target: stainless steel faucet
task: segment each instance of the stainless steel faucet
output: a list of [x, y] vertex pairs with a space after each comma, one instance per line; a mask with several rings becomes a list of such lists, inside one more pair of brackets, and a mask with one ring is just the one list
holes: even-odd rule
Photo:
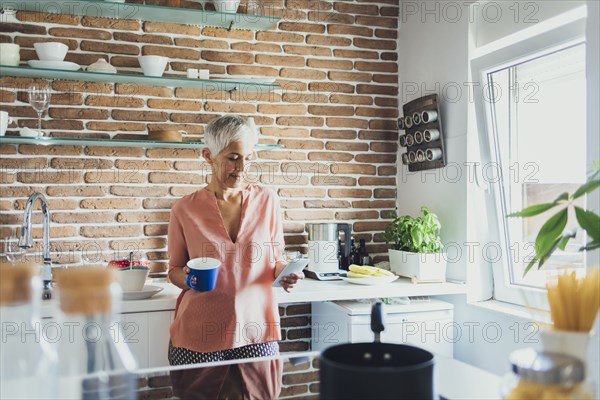
[[46, 300], [51, 298], [52, 294], [52, 271], [49, 245], [50, 233], [50, 213], [47, 200], [43, 193], [35, 192], [29, 196], [26, 203], [23, 222], [21, 229], [21, 233], [18, 245], [22, 248], [30, 248], [33, 246], [32, 233], [32, 214], [34, 202], [39, 199], [41, 204], [41, 208], [43, 215], [43, 267], [42, 272], [43, 288], [42, 299]]

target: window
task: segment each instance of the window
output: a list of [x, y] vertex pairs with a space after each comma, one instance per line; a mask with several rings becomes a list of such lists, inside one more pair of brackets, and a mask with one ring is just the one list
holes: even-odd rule
[[[496, 43], [473, 52], [471, 71], [474, 79], [484, 90], [476, 91], [474, 105], [477, 129], [476, 160], [485, 168], [496, 171], [496, 180], [482, 170], [488, 188], [474, 208], [479, 220], [487, 216], [488, 224], [483, 232], [485, 243], [493, 243], [501, 248], [500, 258], [483, 260], [493, 273], [493, 299], [539, 308], [548, 308], [544, 288], [548, 274], [557, 274], [557, 268], [569, 264], [583, 274], [586, 266], [585, 255], [577, 251], [585, 239], [582, 234], [572, 240], [565, 251], [557, 251], [540, 271], [535, 265], [524, 278], [523, 271], [535, 253], [535, 239], [542, 223], [546, 221], [553, 211], [534, 218], [507, 218], [509, 214], [533, 204], [555, 200], [562, 192], [571, 192], [586, 180], [586, 172], [593, 162], [587, 158], [587, 146], [592, 140], [586, 132], [586, 78], [585, 13], [583, 9], [568, 20], [559, 18], [535, 25], [531, 29], [522, 31], [501, 46]], [[584, 206], [587, 199], [582, 199], [580, 204]]]
[[[497, 159], [498, 177], [500, 228], [504, 234], [505, 246], [508, 250], [508, 276], [510, 284], [537, 287], [544, 287], [548, 273], [556, 273], [556, 269], [568, 264], [581, 272], [585, 272], [585, 255], [577, 250], [584, 244], [585, 237], [582, 233], [570, 241], [565, 251], [557, 250], [540, 271], [534, 266], [524, 278], [523, 273], [534, 253], [536, 235], [542, 225], [556, 210], [552, 210], [533, 218], [508, 218], [508, 214], [521, 210], [529, 205], [554, 201], [561, 193], [573, 191], [586, 180], [586, 108], [585, 45], [581, 43], [546, 54], [537, 54], [528, 59], [487, 74], [487, 85], [492, 95], [488, 104], [487, 123], [488, 131], [493, 137], [494, 148]], [[584, 199], [580, 197], [578, 206], [585, 207]], [[571, 229], [577, 226], [573, 217], [573, 226], [566, 228]]]

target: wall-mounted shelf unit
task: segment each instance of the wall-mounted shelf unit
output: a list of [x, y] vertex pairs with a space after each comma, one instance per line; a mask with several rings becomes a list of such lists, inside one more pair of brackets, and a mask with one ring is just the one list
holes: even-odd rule
[[[162, 141], [140, 140], [118, 139], [73, 138], [47, 137], [32, 137], [10, 136], [2, 136], [0, 139], [0, 145], [5, 144], [24, 144], [43, 145], [98, 146], [123, 147], [161, 148], [198, 149], [204, 148], [204, 142], [176, 142]], [[283, 149], [283, 145], [277, 144], [258, 144], [254, 147], [258, 150]]]
[[279, 17], [245, 14], [225, 13], [184, 8], [178, 8], [106, 1], [89, 0], [3, 0], [0, 3], [0, 8], [21, 10], [35, 12], [73, 15], [158, 22], [218, 27], [230, 29], [255, 30], [260, 31], [269, 29], [279, 21]]
[[121, 83], [154, 86], [177, 87], [202, 89], [212, 91], [224, 91], [265, 92], [269, 92], [278, 88], [278, 85], [269, 83], [245, 82], [230, 80], [224, 80], [212, 79], [208, 80], [192, 79], [173, 77], [155, 77], [131, 74], [118, 74], [94, 72], [71, 71], [41, 68], [0, 66], [0, 77], [5, 76], [51, 79], [59, 79], [63, 80], [108, 83]]
[[406, 147], [406, 152], [402, 154], [402, 163], [407, 165], [410, 172], [444, 167], [446, 164], [446, 153], [444, 147], [444, 141], [440, 109], [437, 94], [432, 94], [414, 100], [403, 105], [403, 117], [398, 118], [398, 126], [400, 130], [405, 130], [405, 134], [400, 136], [400, 143], [401, 147]]

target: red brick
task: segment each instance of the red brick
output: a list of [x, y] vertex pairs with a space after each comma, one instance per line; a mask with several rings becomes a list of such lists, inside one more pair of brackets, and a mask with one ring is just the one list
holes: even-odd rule
[[327, 118], [326, 122], [328, 127], [332, 127], [361, 128], [368, 128], [368, 121], [364, 120], [348, 118]]
[[335, 49], [333, 52], [334, 56], [338, 58], [347, 58], [352, 60], [359, 59], [372, 59], [376, 60], [379, 59], [379, 55], [377, 52], [361, 50], [351, 50]]
[[373, 29], [368, 28], [366, 27], [362, 27], [350, 25], [339, 25], [331, 24], [333, 25], [328, 25], [327, 30], [328, 33], [334, 35], [341, 35], [358, 36], [373, 37]]
[[280, 56], [261, 54], [256, 55], [256, 63], [266, 65], [271, 65], [281, 67], [285, 66], [294, 67], [305, 67], [305, 58], [298, 56]]
[[398, 18], [380, 17], [370, 16], [366, 16], [358, 15], [355, 20], [356, 24], [360, 25], [371, 26], [369, 27], [378, 26], [388, 28], [398, 28]]
[[358, 181], [359, 185], [364, 186], [395, 186], [396, 184], [396, 179], [394, 178], [372, 177], [361, 177]]
[[310, 45], [316, 45], [332, 47], [340, 47], [349, 46], [352, 44], [352, 40], [347, 38], [339, 37], [324, 36], [312, 35], [308, 35], [306, 39], [306, 43]]
[[203, 50], [201, 56], [203, 60], [211, 61], [216, 62], [233, 63], [238, 64], [252, 64], [254, 61], [254, 55], [250, 53], [238, 52], [221, 52], [209, 50]]
[[369, 49], [386, 50], [396, 50], [396, 41], [394, 40], [370, 39], [360, 38], [354, 38], [353, 42], [356, 47]]
[[315, 129], [311, 129], [311, 136], [316, 138], [333, 139], [356, 139], [357, 135], [355, 131], [351, 130], [335, 130]]
[[337, 161], [346, 162], [350, 161], [355, 157], [351, 154], [347, 153], [339, 153], [329, 151], [325, 152], [312, 152], [308, 154], [308, 159], [311, 161], [324, 161], [333, 162]]
[[173, 45], [173, 39], [167, 36], [146, 34], [136, 34], [128, 32], [114, 32], [113, 35], [115, 40], [120, 41], [124, 41], [138, 43], [147, 43], [169, 45]]
[[325, 56], [330, 57], [332, 54], [332, 50], [328, 48], [319, 47], [315, 46], [304, 46], [284, 45], [283, 48], [285, 53], [292, 54], [300, 55], [319, 56]]

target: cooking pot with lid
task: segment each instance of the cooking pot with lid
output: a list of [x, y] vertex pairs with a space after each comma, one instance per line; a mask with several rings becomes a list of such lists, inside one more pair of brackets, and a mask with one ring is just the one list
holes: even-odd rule
[[375, 335], [375, 341], [371, 343], [354, 343], [337, 345], [330, 347], [323, 351], [320, 357], [320, 395], [322, 399], [433, 399], [433, 379], [434, 357], [432, 353], [417, 347], [407, 345], [379, 343], [380, 334], [384, 329], [384, 322], [381, 302], [372, 306], [371, 321], [371, 328]]

